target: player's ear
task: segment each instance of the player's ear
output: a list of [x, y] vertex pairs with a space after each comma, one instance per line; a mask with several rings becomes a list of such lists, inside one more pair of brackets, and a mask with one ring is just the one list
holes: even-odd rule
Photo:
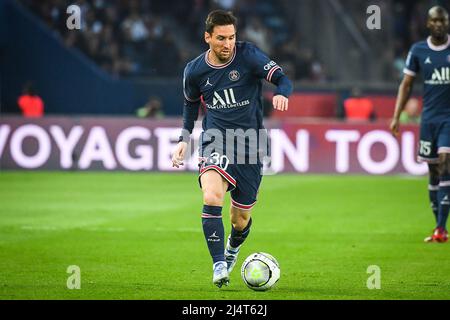
[[204, 38], [206, 43], [209, 44], [211, 39], [211, 35], [207, 32], [204, 33]]

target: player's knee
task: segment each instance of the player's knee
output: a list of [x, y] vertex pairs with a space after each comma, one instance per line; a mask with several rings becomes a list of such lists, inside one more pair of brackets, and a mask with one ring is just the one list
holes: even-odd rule
[[248, 223], [248, 221], [244, 222], [245, 221], [237, 221], [236, 223], [232, 223], [234, 229], [238, 231], [242, 231], [244, 230]]
[[223, 202], [223, 198], [224, 196], [222, 193], [222, 192], [214, 190], [204, 190], [203, 195], [203, 200], [205, 205], [214, 206], [222, 206]]
[[428, 165], [429, 169], [429, 173], [430, 177], [434, 180], [439, 179], [440, 174], [439, 165], [435, 164], [430, 164]]
[[231, 217], [231, 222], [233, 226], [233, 228], [239, 231], [241, 231], [245, 229], [245, 228], [248, 224], [250, 219], [250, 215], [248, 214], [232, 214]]
[[440, 158], [438, 170], [441, 177], [450, 175], [450, 154], [446, 153], [442, 154], [440, 154]]

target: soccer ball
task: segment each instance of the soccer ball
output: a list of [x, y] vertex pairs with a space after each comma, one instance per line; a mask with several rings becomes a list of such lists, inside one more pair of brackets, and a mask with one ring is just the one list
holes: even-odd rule
[[280, 277], [280, 269], [279, 264], [275, 258], [271, 255], [267, 253], [261, 252], [257, 252], [259, 253], [254, 253], [247, 257], [243, 263], [241, 269], [241, 275], [244, 282], [250, 289], [258, 291], [265, 291], [270, 289], [276, 284]]

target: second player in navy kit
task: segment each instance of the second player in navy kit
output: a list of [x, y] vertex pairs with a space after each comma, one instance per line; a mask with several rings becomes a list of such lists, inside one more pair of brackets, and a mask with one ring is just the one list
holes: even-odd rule
[[[198, 112], [199, 103], [202, 99], [207, 111], [202, 123], [203, 129], [200, 140], [199, 182], [203, 192], [203, 205], [202, 221], [205, 238], [213, 263], [213, 283], [219, 287], [229, 282], [229, 273], [233, 270], [241, 245], [248, 236], [252, 222], [251, 211], [256, 202], [261, 179], [261, 159], [259, 153], [265, 145], [262, 106], [262, 79], [277, 85], [273, 100], [273, 107], [284, 112], [288, 107], [288, 98], [292, 91], [292, 85], [279, 66], [254, 45], [247, 42], [236, 42], [236, 18], [229, 12], [218, 10], [210, 13], [206, 20], [205, 41], [209, 44], [210, 49], [186, 65], [183, 77], [183, 84], [185, 100], [183, 132], [172, 159], [173, 165], [177, 167], [182, 164]], [[231, 232], [225, 248], [224, 241], [225, 237], [222, 219], [222, 211], [224, 196], [228, 190], [231, 194], [230, 216], [231, 220]]]
[[450, 186], [450, 37], [447, 33], [449, 29], [449, 18], [448, 13], [444, 8], [437, 6], [429, 9], [427, 25], [431, 35], [427, 40], [419, 42], [413, 45], [408, 55], [404, 71], [405, 75], [399, 90], [395, 112], [391, 127], [392, 132], [397, 135], [399, 127], [399, 117], [409, 97], [414, 80], [420, 72], [424, 80], [423, 107], [420, 131], [419, 160], [429, 163], [429, 196], [432, 209], [436, 219], [436, 227], [432, 235], [426, 238], [425, 242], [446, 242], [448, 238], [448, 233], [446, 229], [446, 224], [449, 212]]

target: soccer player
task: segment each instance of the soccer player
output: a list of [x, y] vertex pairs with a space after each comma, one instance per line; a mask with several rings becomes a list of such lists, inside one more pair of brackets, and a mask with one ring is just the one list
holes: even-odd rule
[[448, 12], [440, 6], [435, 6], [429, 10], [427, 24], [430, 34], [427, 40], [419, 42], [413, 45], [409, 53], [404, 71], [404, 78], [399, 88], [394, 115], [390, 127], [393, 134], [397, 136], [399, 129], [399, 121], [400, 115], [408, 100], [417, 74], [421, 72], [424, 79], [424, 94], [423, 99], [424, 105], [420, 130], [420, 145], [418, 159], [428, 163], [429, 171], [429, 197], [436, 222], [436, 227], [430, 237], [425, 238], [425, 242], [446, 242], [448, 238], [448, 233], [446, 229], [446, 224], [449, 212], [450, 186], [450, 54], [449, 17]]
[[[252, 43], [236, 41], [236, 19], [231, 12], [217, 10], [208, 13], [204, 38], [210, 49], [186, 65], [184, 72], [183, 85], [185, 99], [183, 113], [183, 130], [172, 158], [173, 166], [178, 167], [182, 165], [193, 128], [198, 115], [199, 105], [202, 99], [207, 111], [203, 121], [203, 131], [200, 138], [199, 149], [199, 182], [203, 195], [202, 225], [206, 243], [213, 261], [213, 283], [219, 287], [229, 284], [229, 275], [236, 263], [238, 254], [242, 244], [248, 236], [252, 225], [251, 212], [256, 202], [261, 179], [262, 159], [258, 156], [255, 161], [255, 155], [262, 149], [260, 145], [253, 147], [252, 132], [264, 131], [261, 92], [263, 78], [277, 86], [273, 99], [273, 107], [281, 111], [288, 110], [288, 98], [292, 91], [291, 81], [284, 75], [281, 68]], [[222, 218], [222, 210], [225, 195], [228, 190], [231, 194], [231, 206], [230, 210], [231, 230], [225, 249], [224, 240], [225, 236]], [[255, 134], [259, 144], [265, 139]], [[244, 152], [239, 152], [239, 147], [244, 147]], [[237, 151], [233, 147], [237, 143]]]

